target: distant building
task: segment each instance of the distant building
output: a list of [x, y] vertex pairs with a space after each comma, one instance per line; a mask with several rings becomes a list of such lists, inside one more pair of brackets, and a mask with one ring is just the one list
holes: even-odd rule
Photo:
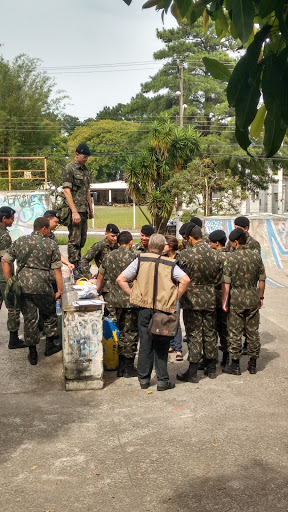
[[124, 181], [113, 181], [115, 182], [99, 183], [91, 183], [90, 188], [91, 194], [95, 205], [111, 205], [114, 203], [120, 204], [131, 203], [133, 202], [127, 192], [128, 186]]

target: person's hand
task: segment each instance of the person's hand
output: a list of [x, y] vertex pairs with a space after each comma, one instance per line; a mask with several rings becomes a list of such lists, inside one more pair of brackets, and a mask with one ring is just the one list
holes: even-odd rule
[[226, 304], [222, 306], [223, 311], [227, 313], [228, 311], [228, 305]]
[[93, 219], [94, 217], [93, 211], [91, 210], [89, 210], [89, 219]]
[[259, 302], [259, 308], [260, 310], [263, 306], [263, 299], [260, 299]]
[[72, 213], [72, 223], [76, 225], [79, 225], [81, 221], [81, 217], [77, 211], [73, 212]]
[[67, 266], [70, 271], [73, 271], [75, 269], [75, 265], [71, 263], [68, 262]]
[[91, 281], [91, 283], [96, 285], [97, 283], [97, 279], [93, 278], [89, 280], [90, 283]]
[[57, 291], [55, 295], [55, 300], [59, 299], [61, 296], [63, 292], [61, 291]]

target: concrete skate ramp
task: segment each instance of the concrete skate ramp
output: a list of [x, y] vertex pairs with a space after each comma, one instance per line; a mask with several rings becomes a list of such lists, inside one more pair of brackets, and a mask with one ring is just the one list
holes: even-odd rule
[[[249, 216], [250, 224], [250, 234], [261, 244], [261, 253], [265, 266], [268, 278], [268, 283], [275, 286], [288, 286], [288, 280], [287, 276], [288, 266], [288, 217], [275, 215], [268, 215], [259, 217], [253, 216]], [[223, 229], [227, 235], [234, 229], [234, 219], [237, 217], [217, 218], [213, 217], [205, 219], [205, 224], [206, 232], [210, 233], [217, 229]]]

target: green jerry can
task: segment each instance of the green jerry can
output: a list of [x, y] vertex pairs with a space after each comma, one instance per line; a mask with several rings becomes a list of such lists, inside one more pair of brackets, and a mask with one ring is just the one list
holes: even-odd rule
[[103, 317], [103, 352], [104, 350], [103, 358], [104, 370], [108, 370], [112, 371], [117, 370], [119, 362], [118, 353], [118, 339], [120, 331], [117, 322], [116, 318], [107, 316], [109, 317]]

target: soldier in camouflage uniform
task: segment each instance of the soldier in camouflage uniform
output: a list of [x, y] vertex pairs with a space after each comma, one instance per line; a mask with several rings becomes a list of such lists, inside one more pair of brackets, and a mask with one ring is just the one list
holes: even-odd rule
[[76, 153], [75, 160], [66, 165], [62, 172], [63, 185], [65, 200], [63, 204], [64, 207], [69, 207], [71, 215], [71, 219], [68, 226], [68, 260], [75, 265], [74, 275], [76, 279], [81, 277], [81, 269], [80, 265], [81, 255], [81, 250], [85, 244], [87, 236], [87, 230], [88, 226], [87, 221], [88, 217], [93, 218], [92, 202], [90, 192], [91, 174], [85, 165], [90, 155], [90, 150], [86, 144], [80, 144], [76, 149]]
[[[259, 325], [259, 309], [263, 304], [266, 277], [263, 263], [260, 255], [256, 252], [249, 250], [246, 245], [246, 235], [241, 228], [237, 228], [230, 233], [229, 239], [234, 250], [224, 264], [223, 275], [222, 304], [224, 311], [228, 312], [229, 351], [233, 362], [222, 370], [225, 373], [236, 375], [241, 375], [239, 361], [242, 354], [242, 336], [245, 331], [248, 343], [248, 354], [250, 358], [248, 365], [248, 371], [252, 374], [256, 374], [256, 361], [259, 356], [260, 350]], [[257, 286], [259, 280], [259, 290]]]
[[[54, 340], [57, 336], [57, 317], [55, 309], [55, 299], [59, 299], [63, 292], [63, 286], [61, 270], [62, 266], [59, 249], [56, 243], [47, 238], [50, 232], [49, 221], [43, 217], [38, 217], [34, 223], [34, 230], [32, 234], [18, 238], [11, 246], [2, 258], [4, 276], [8, 281], [11, 277], [11, 266], [16, 259], [18, 267], [22, 267], [21, 266], [29, 254], [28, 260], [18, 274], [19, 281], [22, 289], [22, 302], [21, 309], [24, 319], [24, 332], [26, 345], [30, 348], [28, 358], [31, 365], [37, 364], [37, 353], [36, 346], [40, 340], [40, 335], [38, 327], [38, 309], [44, 319], [44, 330], [46, 337], [46, 346], [44, 355], [49, 356], [57, 352], [63, 348], [59, 345], [55, 344]], [[49, 278], [50, 268], [54, 270], [58, 290], [55, 296]]]
[[[261, 256], [261, 248], [260, 243], [249, 234], [249, 232], [250, 222], [248, 218], [244, 216], [239, 216], [234, 220], [234, 224], [235, 228], [241, 228], [245, 233], [247, 238], [246, 243], [246, 247], [253, 251], [259, 253]], [[247, 355], [248, 351], [247, 350], [247, 339], [246, 334], [244, 331], [245, 340], [243, 346], [242, 353], [243, 355]], [[230, 240], [227, 245], [227, 247], [232, 253], [233, 249], [233, 248], [230, 242]]]
[[201, 228], [193, 223], [189, 223], [186, 233], [189, 238], [189, 243], [193, 246], [193, 250], [183, 250], [180, 254], [179, 265], [191, 279], [187, 291], [180, 300], [180, 304], [183, 309], [183, 318], [187, 337], [189, 366], [187, 372], [177, 374], [177, 379], [183, 381], [198, 382], [197, 375], [198, 362], [199, 362], [203, 351], [208, 363], [206, 374], [211, 378], [216, 378], [217, 347], [216, 326], [216, 315], [215, 308], [216, 304], [215, 285], [218, 280], [221, 269], [219, 261], [215, 252], [203, 241]]
[[[59, 222], [60, 216], [58, 212], [54, 210], [48, 210], [44, 213], [44, 217], [48, 219], [49, 221], [50, 229], [50, 233], [48, 237], [50, 239], [58, 244], [58, 242], [54, 232], [57, 228], [59, 224]], [[61, 257], [61, 262], [68, 267], [70, 271], [74, 271], [75, 265], [71, 263], [60, 253]], [[56, 294], [57, 291], [57, 287], [55, 279], [54, 271], [51, 268], [50, 274], [50, 278], [53, 289]]]
[[[5, 296], [6, 280], [4, 276], [1, 263], [0, 266], [0, 310], [4, 299], [8, 311], [7, 328], [9, 332], [9, 340], [8, 349], [26, 348], [26, 345], [23, 340], [19, 339], [18, 332], [20, 325], [20, 310], [12, 308], [5, 300]], [[12, 240], [6, 227], [11, 227], [14, 221], [15, 210], [14, 210], [8, 206], [4, 206], [0, 208], [0, 259], [12, 244]]]
[[131, 233], [124, 231], [118, 235], [118, 243], [119, 247], [117, 251], [113, 251], [105, 257], [99, 269], [99, 273], [97, 281], [97, 288], [100, 294], [104, 280], [104, 276], [109, 275], [109, 306], [115, 307], [117, 320], [120, 331], [118, 342], [119, 366], [117, 374], [118, 377], [134, 377], [139, 375], [134, 367], [135, 356], [137, 351], [138, 333], [137, 321], [138, 323], [137, 308], [130, 304], [129, 296], [125, 294], [116, 282], [117, 278], [128, 265], [136, 259], [136, 254], [132, 249], [133, 239]]
[[144, 253], [149, 252], [149, 250], [148, 246], [150, 238], [155, 231], [151, 225], [145, 225], [141, 227], [140, 235], [141, 243], [136, 246], [136, 249], [137, 253]]
[[[221, 349], [223, 353], [222, 361], [221, 362], [221, 366], [225, 366], [229, 364], [228, 340], [227, 319], [227, 313], [223, 311], [222, 306], [222, 272], [220, 278], [215, 287], [216, 293], [216, 308], [217, 332], [219, 337]], [[216, 230], [209, 234], [210, 248], [215, 249], [218, 258], [220, 262], [222, 271], [223, 271], [223, 265], [230, 253], [225, 246], [227, 240], [226, 233], [222, 230]]]
[[[81, 261], [81, 267], [83, 276], [90, 280], [96, 284], [97, 282], [93, 277], [90, 271], [90, 262], [94, 260], [98, 268], [98, 271], [105, 256], [109, 255], [111, 251], [112, 251], [118, 248], [117, 239], [119, 232], [119, 228], [114, 224], [111, 223], [106, 226], [105, 234], [105, 238], [100, 241], [95, 243], [87, 252], [83, 257]], [[109, 275], [106, 275], [104, 283], [102, 287], [102, 293], [104, 300], [108, 303], [105, 307], [105, 315], [109, 314], [114, 315], [113, 308], [109, 308]]]

